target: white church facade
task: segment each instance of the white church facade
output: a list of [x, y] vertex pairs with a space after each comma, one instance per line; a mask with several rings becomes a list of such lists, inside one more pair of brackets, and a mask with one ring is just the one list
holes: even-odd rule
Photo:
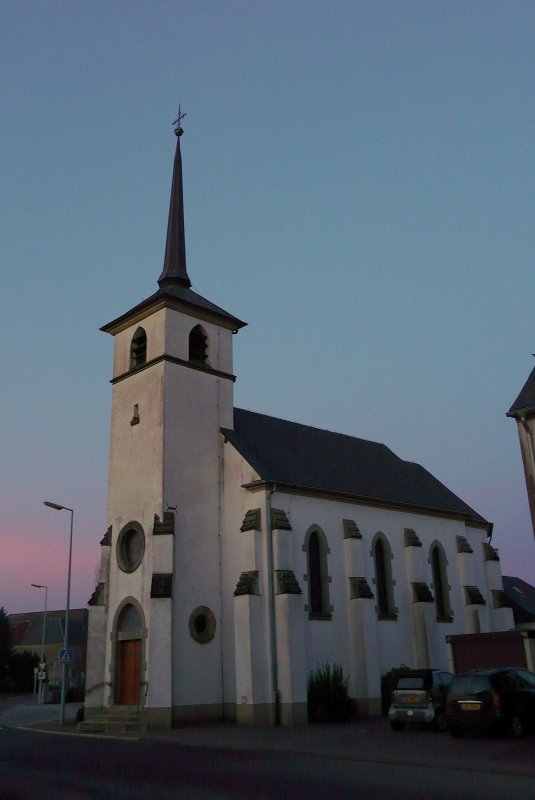
[[342, 665], [360, 713], [379, 713], [381, 676], [397, 665], [449, 668], [446, 635], [493, 631], [514, 628], [511, 609], [504, 607], [498, 552], [490, 544], [493, 526], [419, 465], [402, 460], [384, 445], [234, 408], [233, 337], [245, 323], [192, 291], [186, 267], [180, 143], [182, 128], [178, 128], [164, 267], [155, 294], [102, 328], [115, 338], [107, 532], [101, 542], [101, 580], [90, 602], [85, 718], [116, 706], [142, 708], [150, 727], [166, 727], [196, 720], [230, 719], [242, 723], [299, 723], [307, 721], [307, 680], [309, 672], [326, 663]]

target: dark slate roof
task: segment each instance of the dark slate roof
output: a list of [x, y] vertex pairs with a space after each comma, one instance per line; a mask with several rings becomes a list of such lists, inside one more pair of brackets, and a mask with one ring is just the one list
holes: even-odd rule
[[512, 607], [515, 623], [522, 623], [535, 622], [535, 587], [517, 577], [506, 576], [502, 576], [504, 593], [510, 602]]
[[510, 416], [515, 416], [518, 412], [530, 409], [535, 410], [535, 368], [534, 368], [523, 387], [520, 393], [507, 413]]
[[240, 409], [234, 409], [234, 430], [223, 429], [224, 435], [255, 470], [263, 481], [300, 489], [347, 495], [363, 501], [400, 505], [458, 516], [479, 524], [488, 525], [487, 521], [448, 489], [420, 465], [402, 460], [383, 444], [311, 427]]
[[234, 330], [244, 327], [247, 324], [220, 307], [188, 288], [178, 284], [162, 288], [130, 310], [101, 328], [103, 332], [108, 332], [131, 316], [150, 307], [163, 300], [167, 300], [174, 304], [185, 306], [209, 315]]
[[183, 132], [179, 123], [175, 129], [177, 139], [169, 211], [166, 245], [163, 270], [158, 280], [159, 290], [148, 298], [124, 314], [101, 328], [105, 332], [113, 332], [116, 326], [128, 321], [130, 317], [166, 300], [170, 305], [189, 308], [208, 316], [221, 324], [234, 330], [244, 327], [246, 324], [223, 309], [191, 290], [191, 282], [187, 271], [184, 226], [184, 214], [182, 164], [180, 145], [180, 137]]

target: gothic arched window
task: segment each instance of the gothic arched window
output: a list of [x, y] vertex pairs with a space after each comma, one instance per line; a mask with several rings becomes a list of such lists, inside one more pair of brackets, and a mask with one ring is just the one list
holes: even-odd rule
[[449, 591], [446, 567], [446, 559], [444, 551], [440, 544], [436, 543], [431, 546], [430, 560], [433, 578], [433, 585], [435, 596], [436, 613], [437, 621], [452, 621], [452, 614], [449, 599]]
[[147, 347], [147, 338], [145, 330], [141, 327], [138, 327], [131, 341], [130, 354], [130, 369], [133, 369], [146, 363]]
[[329, 602], [327, 561], [328, 547], [326, 538], [321, 530], [313, 527], [307, 536], [304, 548], [307, 554], [308, 584], [309, 603], [308, 608], [310, 618], [330, 618], [331, 612]]
[[197, 324], [191, 331], [189, 337], [189, 360], [194, 362], [206, 364], [208, 359], [208, 338], [205, 332], [201, 326]]
[[389, 545], [385, 537], [381, 535], [378, 535], [373, 546], [372, 552], [374, 561], [375, 571], [375, 578], [377, 593], [377, 611], [379, 619], [396, 619], [397, 615], [395, 605], [394, 607], [393, 584], [390, 561], [392, 557]]

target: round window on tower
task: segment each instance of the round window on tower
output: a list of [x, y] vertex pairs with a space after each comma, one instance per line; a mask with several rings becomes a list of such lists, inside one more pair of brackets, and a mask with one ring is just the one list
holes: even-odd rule
[[121, 570], [128, 573], [134, 572], [141, 563], [144, 554], [145, 546], [145, 539], [143, 529], [139, 523], [132, 521], [123, 527], [118, 537], [116, 554], [118, 564]]
[[199, 606], [192, 611], [189, 620], [189, 628], [192, 638], [199, 643], [203, 644], [211, 641], [215, 637], [216, 624], [216, 620], [212, 611], [207, 606]]

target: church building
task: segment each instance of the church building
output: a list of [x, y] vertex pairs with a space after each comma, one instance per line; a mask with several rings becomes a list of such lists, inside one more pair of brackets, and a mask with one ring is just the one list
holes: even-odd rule
[[511, 609], [504, 607], [499, 555], [491, 545], [492, 525], [418, 464], [402, 460], [385, 445], [233, 407], [233, 338], [246, 323], [193, 291], [186, 266], [180, 126], [178, 122], [164, 266], [155, 293], [102, 328], [114, 338], [112, 413], [107, 530], [101, 542], [101, 577], [90, 601], [85, 719], [122, 707], [140, 710], [150, 727], [167, 727], [191, 721], [228, 719], [245, 724], [293, 724], [307, 722], [307, 677], [317, 666], [341, 664], [360, 714], [380, 713], [381, 676], [396, 666], [449, 668], [446, 635], [506, 630], [514, 626]]

